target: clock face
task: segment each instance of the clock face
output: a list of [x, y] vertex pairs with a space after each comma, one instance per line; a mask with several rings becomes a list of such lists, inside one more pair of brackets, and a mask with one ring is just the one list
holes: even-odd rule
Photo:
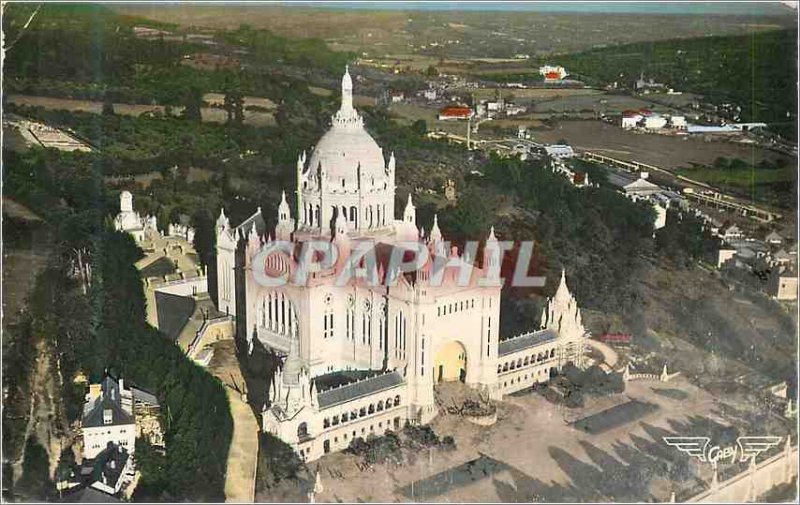
[[364, 312], [365, 311], [369, 311], [371, 307], [371, 304], [369, 300], [367, 299], [365, 299], [363, 303]]
[[333, 299], [331, 294], [329, 293], [328, 295], [327, 293], [324, 299], [324, 303], [327, 305], [331, 305]]
[[355, 300], [353, 296], [348, 294], [347, 303], [348, 308], [353, 308], [355, 304]]

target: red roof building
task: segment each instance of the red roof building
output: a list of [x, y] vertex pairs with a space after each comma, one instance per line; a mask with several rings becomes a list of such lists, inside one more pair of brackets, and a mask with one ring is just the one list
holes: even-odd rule
[[469, 107], [463, 106], [447, 106], [441, 109], [440, 109], [438, 117], [441, 120], [450, 120], [467, 119], [472, 116], [472, 111]]

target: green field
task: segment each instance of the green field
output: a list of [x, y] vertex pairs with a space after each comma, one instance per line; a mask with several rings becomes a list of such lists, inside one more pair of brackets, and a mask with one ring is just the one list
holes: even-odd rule
[[797, 175], [794, 167], [786, 167], [774, 169], [760, 169], [755, 167], [738, 169], [719, 169], [710, 167], [679, 170], [678, 174], [703, 183], [718, 187], [731, 187], [748, 188], [753, 185], [779, 184], [784, 183], [794, 185]]

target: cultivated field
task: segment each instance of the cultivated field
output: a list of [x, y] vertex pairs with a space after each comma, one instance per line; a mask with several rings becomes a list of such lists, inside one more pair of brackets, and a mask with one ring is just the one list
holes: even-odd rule
[[[80, 111], [101, 114], [103, 106], [102, 102], [94, 101], [57, 98], [27, 95], [8, 95], [6, 100], [12, 104], [75, 112]], [[121, 115], [132, 116], [139, 116], [143, 114], [149, 114], [164, 115], [165, 106], [114, 103], [114, 112]], [[265, 126], [275, 124], [274, 116], [270, 113], [244, 110], [244, 123], [256, 126]], [[227, 119], [226, 111], [220, 108], [208, 107], [202, 107], [201, 112], [203, 121], [207, 122], [224, 123]], [[173, 113], [177, 115], [181, 113], [183, 107], [172, 107]]]
[[520, 11], [494, 11], [490, 17], [484, 12], [434, 11], [430, 10], [384, 10], [289, 8], [280, 6], [221, 6], [209, 5], [116, 5], [112, 7], [118, 12], [176, 24], [183, 28], [207, 27], [217, 29], [235, 29], [244, 24], [288, 37], [325, 39], [335, 50], [351, 51], [356, 54], [369, 53], [370, 57], [419, 53], [437, 61], [443, 56], [447, 59], [492, 59], [507, 67], [508, 58], [520, 53], [536, 56], [580, 51], [598, 46], [674, 38], [746, 33], [794, 25], [790, 15], [753, 18], [745, 16], [676, 16], [672, 15], [594, 14], [555, 13]]
[[[765, 159], [774, 160], [787, 157], [780, 153], [746, 144], [738, 144], [722, 140], [706, 141], [701, 137], [691, 136], [675, 136], [640, 133], [624, 130], [617, 126], [598, 121], [560, 121], [552, 129], [541, 129], [533, 132], [535, 140], [546, 143], [555, 143], [562, 139], [566, 140], [576, 149], [593, 151], [620, 159], [638, 161], [668, 169], [676, 169], [688, 167], [692, 164], [711, 165], [719, 157], [740, 158], [750, 163], [757, 163]], [[796, 163], [792, 159], [790, 164]]]

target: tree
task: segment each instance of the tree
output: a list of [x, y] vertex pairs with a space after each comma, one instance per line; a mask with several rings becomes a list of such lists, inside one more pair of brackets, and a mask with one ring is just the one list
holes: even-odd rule
[[427, 134], [427, 124], [424, 119], [420, 119], [413, 122], [411, 126], [412, 131], [417, 134], [421, 136]]
[[240, 89], [230, 89], [225, 93], [224, 100], [224, 105], [227, 115], [227, 123], [239, 126], [243, 125], [244, 115], [244, 99]]
[[202, 120], [201, 110], [203, 101], [203, 93], [201, 89], [195, 86], [192, 86], [186, 90], [184, 98], [185, 101], [184, 106], [183, 117], [186, 119], [200, 123]]
[[115, 114], [113, 101], [110, 93], [106, 93], [103, 100], [102, 111], [102, 115], [111, 116]]

